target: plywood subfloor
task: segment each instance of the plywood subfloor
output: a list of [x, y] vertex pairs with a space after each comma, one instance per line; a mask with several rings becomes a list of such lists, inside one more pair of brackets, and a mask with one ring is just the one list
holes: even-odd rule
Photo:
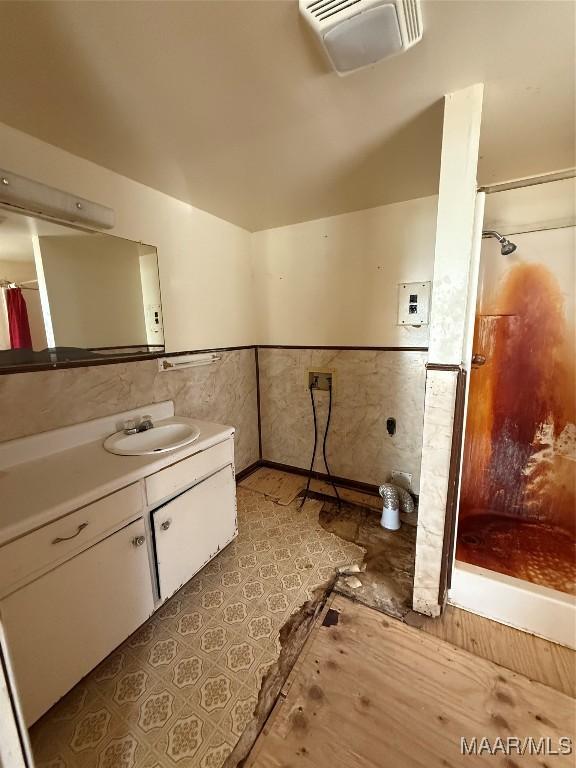
[[281, 507], [257, 493], [242, 488], [237, 492], [239, 536], [166, 602], [151, 618], [31, 727], [31, 738], [36, 768], [220, 768], [251, 719], [264, 675], [277, 666], [286, 625], [294, 626], [294, 616], [331, 582], [339, 566], [362, 561], [364, 550], [328, 532], [317, 522], [322, 502], [315, 500], [300, 510], [297, 504]]
[[[532, 766], [548, 764], [543, 756], [462, 756], [460, 738], [487, 737], [493, 744], [497, 737], [549, 737], [556, 746], [560, 736], [574, 736], [574, 700], [557, 691], [451, 645], [431, 635], [336, 595], [317, 623], [265, 727], [246, 762], [247, 768], [284, 768], [297, 765], [306, 768], [429, 768], [478, 764]], [[550, 759], [557, 768], [573, 765], [573, 756], [556, 756]]]
[[240, 482], [240, 486], [265, 495], [278, 504], [283, 505], [289, 505], [306, 485], [306, 479], [299, 475], [290, 473], [281, 472], [272, 468], [261, 467]]
[[397, 618], [402, 618], [412, 611], [413, 584], [416, 541], [416, 527], [404, 524], [399, 531], [386, 530], [380, 526], [380, 517], [371, 510], [343, 502], [340, 506], [331, 501], [325, 501], [318, 519], [322, 527], [343, 539], [361, 546], [366, 552], [361, 572], [351, 576], [341, 575], [336, 581], [334, 590], [357, 601]]
[[571, 696], [576, 698], [576, 652], [570, 649], [550, 642], [513, 628], [452, 606], [447, 606], [441, 617], [435, 619], [422, 617], [419, 626], [430, 635], [450, 643]]
[[[263, 494], [280, 505], [289, 505], [307, 486], [307, 476], [266, 467], [261, 467], [240, 482], [240, 486]], [[382, 501], [379, 496], [338, 485], [338, 490], [340, 497], [343, 501], [382, 513]], [[312, 479], [310, 486], [311, 491], [330, 497], [335, 498], [334, 487], [329, 483], [322, 480]], [[405, 522], [416, 525], [417, 519], [417, 513], [402, 516]]]

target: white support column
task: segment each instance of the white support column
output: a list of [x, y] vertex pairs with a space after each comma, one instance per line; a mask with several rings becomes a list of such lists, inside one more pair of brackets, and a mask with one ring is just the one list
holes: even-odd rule
[[32, 235], [32, 241], [35, 265], [37, 280], [46, 337], [47, 347], [51, 348], [56, 346], [46, 283], [39, 239], [38, 235]]
[[426, 384], [422, 459], [413, 605], [415, 610], [431, 615], [438, 615], [440, 611], [439, 595], [445, 519], [452, 447], [454, 410], [458, 379], [466, 337], [470, 270], [474, 245], [474, 227], [477, 184], [476, 180], [483, 92], [483, 84], [478, 84], [446, 96], [445, 103], [431, 313], [428, 370]]

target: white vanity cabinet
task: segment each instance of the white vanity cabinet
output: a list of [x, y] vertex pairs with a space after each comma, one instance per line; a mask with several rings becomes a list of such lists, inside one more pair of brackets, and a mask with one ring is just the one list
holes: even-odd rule
[[228, 465], [154, 511], [152, 516], [160, 596], [163, 601], [174, 593], [235, 537], [237, 531], [234, 475], [232, 466]]
[[[102, 439], [113, 431], [119, 416], [121, 424], [130, 412], [15, 441], [8, 446], [0, 444], [0, 620], [4, 628], [25, 721], [32, 724], [152, 615], [154, 611], [237, 535], [233, 427], [198, 421], [200, 438], [186, 449], [160, 455], [118, 456], [103, 450]], [[168, 402], [145, 407], [154, 419], [173, 417], [173, 404]]]
[[143, 519], [139, 519], [113, 534], [0, 601], [0, 610], [5, 628], [26, 723], [32, 723], [146, 620], [154, 610], [147, 551], [144, 545], [145, 529]]
[[36, 530], [0, 548], [0, 597], [14, 590], [98, 541], [128, 522], [143, 514], [144, 508], [142, 489], [140, 484], [132, 484], [120, 490]]

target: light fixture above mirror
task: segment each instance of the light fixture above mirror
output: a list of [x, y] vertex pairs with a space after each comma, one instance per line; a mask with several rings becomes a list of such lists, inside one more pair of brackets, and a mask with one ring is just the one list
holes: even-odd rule
[[0, 203], [26, 212], [30, 212], [67, 222], [92, 226], [101, 229], [110, 229], [114, 227], [115, 219], [114, 210], [106, 206], [32, 180], [6, 170], [0, 169]]

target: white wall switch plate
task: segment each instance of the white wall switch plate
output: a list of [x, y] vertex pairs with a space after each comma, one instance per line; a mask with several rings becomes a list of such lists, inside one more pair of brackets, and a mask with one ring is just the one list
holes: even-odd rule
[[425, 325], [429, 323], [430, 296], [431, 290], [431, 281], [424, 282], [400, 283], [398, 287], [398, 325]]
[[159, 334], [163, 331], [162, 312], [162, 308], [160, 304], [155, 305], [146, 305], [146, 322], [147, 330], [152, 334], [156, 333]]

